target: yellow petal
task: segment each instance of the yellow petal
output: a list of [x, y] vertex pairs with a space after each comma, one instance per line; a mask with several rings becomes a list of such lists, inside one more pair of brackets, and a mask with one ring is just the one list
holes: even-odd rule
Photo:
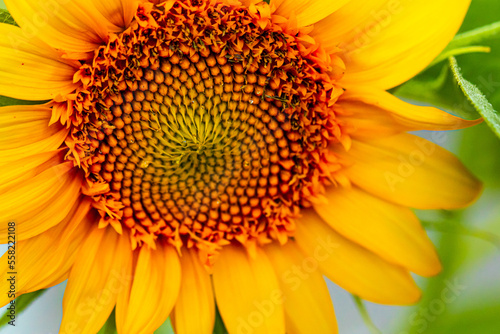
[[[39, 277], [40, 281], [37, 286], [30, 288], [30, 291], [37, 290], [46, 286], [57, 276], [58, 283], [68, 279], [70, 270], [77, 257], [79, 250], [84, 241], [99, 220], [97, 216], [96, 212], [92, 211], [90, 206], [92, 202], [87, 198], [82, 196], [79, 201], [75, 204], [78, 208], [74, 215], [69, 215], [64, 221], [56, 226], [62, 225], [65, 229], [59, 238], [61, 244], [60, 249], [66, 249], [66, 254], [63, 259], [60, 260], [60, 269], [57, 271], [61, 273], [58, 278], [57, 275], [51, 275], [47, 274], [47, 278], [43, 280], [41, 279], [43, 276]], [[61, 254], [65, 252], [58, 253], [58, 250], [54, 250], [54, 254]], [[84, 213], [87, 214], [81, 218]], [[57, 240], [53, 238], [50, 240]]]
[[313, 35], [320, 39], [328, 47], [338, 46], [344, 50], [342, 56], [346, 64], [347, 70], [342, 82], [346, 87], [353, 87], [361, 83], [383, 89], [388, 89], [406, 81], [420, 72], [446, 47], [458, 30], [470, 4], [470, 0], [458, 0], [451, 3], [447, 0], [424, 0], [420, 1], [406, 0], [397, 1], [375, 0], [367, 2], [363, 0], [353, 0], [315, 26], [315, 31]]
[[284, 0], [270, 0], [269, 5], [270, 3], [271, 8], [273, 6], [276, 8], [278, 8]]
[[270, 260], [279, 279], [285, 302], [284, 305], [287, 333], [292, 334], [310, 333], [321, 334], [333, 334], [338, 332], [337, 324], [335, 314], [329, 292], [325, 281], [319, 269], [317, 261], [310, 257], [306, 257], [299, 249], [294, 241], [290, 241], [283, 246], [274, 243], [265, 247], [265, 251]]
[[[463, 207], [474, 201], [480, 193], [482, 188], [481, 184], [462, 164], [457, 158], [447, 151], [435, 144], [422, 138], [408, 134], [401, 134], [396, 136], [370, 141], [354, 141], [351, 149], [347, 155], [354, 163], [344, 173], [351, 179], [353, 183], [375, 195], [401, 205], [421, 209], [454, 209]], [[437, 133], [435, 139], [439, 142], [444, 142], [447, 134]]]
[[327, 225], [312, 209], [303, 212], [303, 216], [297, 224], [295, 239], [302, 250], [316, 261], [322, 272], [335, 283], [352, 293], [362, 298], [376, 303], [401, 305], [412, 304], [420, 298], [420, 292], [407, 271], [401, 267], [389, 263], [363, 247], [344, 238]]
[[0, 107], [0, 126], [5, 127], [21, 123], [30, 122], [41, 120], [46, 120], [48, 126], [51, 116], [52, 112], [51, 108], [44, 105], [17, 105], [11, 106]]
[[63, 95], [71, 92], [78, 86], [73, 81], [73, 76], [78, 66], [78, 64], [62, 59], [59, 53], [21, 29], [15, 26], [0, 23], [0, 36], [6, 36], [0, 39], [0, 91], [1, 95], [7, 96], [19, 99], [32, 100], [40, 100], [53, 99], [59, 94]]
[[347, 90], [342, 96], [337, 106], [341, 107], [345, 115], [338, 117], [346, 124], [348, 124], [355, 128], [355, 132], [350, 135], [354, 137], [375, 137], [388, 136], [399, 133], [408, 131], [425, 130], [435, 131], [452, 130], [473, 126], [483, 121], [481, 119], [469, 121], [457, 117], [433, 107], [428, 107], [416, 106], [405, 102], [382, 90], [367, 88], [357, 87], [354, 89]]
[[0, 147], [7, 149], [14, 149], [29, 144], [33, 143], [50, 136], [54, 134], [61, 128], [57, 126], [48, 127], [45, 120], [37, 120], [39, 121], [26, 122], [8, 126], [0, 128]]
[[387, 5], [388, 0], [375, 0], [360, 2], [362, 1], [351, 0], [341, 7], [336, 11], [331, 13], [322, 20], [314, 24], [314, 29], [310, 34], [316, 38], [325, 48], [333, 50], [343, 43], [352, 40], [361, 33], [362, 29], [370, 27], [366, 22], [374, 18], [372, 13], [380, 10], [385, 5]]
[[350, 189], [341, 189], [332, 187], [327, 190], [325, 196], [329, 202], [324, 204], [316, 204], [314, 208], [324, 221], [342, 235], [377, 254], [388, 261], [397, 264], [423, 276], [431, 276], [440, 272], [441, 266], [433, 246], [414, 214], [408, 209], [382, 200], [354, 187]]
[[51, 108], [44, 105], [34, 105], [30, 106], [16, 106], [0, 107], [0, 164], [2, 184], [1, 189], [3, 189], [7, 181], [26, 176], [22, 174], [22, 170], [28, 170], [33, 169], [48, 160], [52, 154], [56, 154], [57, 150], [64, 140], [68, 131], [59, 124], [48, 126], [52, 112]]
[[130, 334], [144, 334], [153, 333], [168, 317], [174, 305], [178, 295], [181, 282], [181, 269], [179, 259], [176, 250], [171, 246], [165, 244], [154, 250], [145, 245], [141, 247], [134, 273], [134, 277], [130, 291], [124, 289], [122, 293], [124, 296], [128, 295], [128, 301], [121, 296], [117, 305], [116, 313], [118, 329], [119, 333]]
[[368, 105], [360, 101], [342, 100], [344, 101], [338, 101], [334, 107], [340, 123], [342, 127], [351, 138], [358, 139], [363, 139], [380, 138], [395, 135], [407, 131], [405, 127], [397, 123], [393, 117], [389, 113], [377, 106]]
[[131, 263], [132, 256], [129, 237], [125, 232], [120, 236], [110, 227], [99, 230], [96, 225], [79, 250], [74, 266], [71, 270], [63, 301], [63, 317], [60, 329], [61, 333], [71, 333], [76, 332], [84, 334], [97, 333], [105, 323], [114, 308], [118, 294], [130, 283]]
[[[8, 267], [8, 251], [0, 260], [0, 271], [4, 278], [10, 271], [17, 271], [16, 286], [16, 295], [18, 296], [22, 294], [54, 286], [67, 278], [68, 272], [74, 262], [78, 250], [93, 223], [92, 216], [87, 215], [90, 208], [90, 201], [82, 200], [73, 206], [71, 211], [62, 222], [42, 234], [24, 241], [18, 242], [15, 247], [16, 255], [15, 270]], [[0, 285], [5, 291], [9, 291], [10, 283], [2, 278]], [[0, 305], [5, 305], [9, 300], [7, 294], [0, 294]]]
[[323, 19], [350, 1], [348, 0], [338, 0], [333, 2], [328, 0], [283, 0], [278, 4], [275, 14], [288, 18], [293, 15], [296, 15], [298, 26], [301, 27], [313, 24]]
[[[82, 182], [81, 174], [77, 174], [76, 170], [71, 168], [71, 164], [65, 163], [48, 169], [31, 179], [25, 181], [17, 185], [17, 187], [0, 195], [1, 210], [0, 217], [3, 221], [17, 221], [17, 226], [16, 231], [18, 240], [23, 240], [37, 235], [54, 226], [64, 219], [73, 205], [77, 200], [79, 196]], [[6, 225], [0, 226], [0, 242], [6, 243], [7, 238], [7, 232], [8, 228]]]
[[32, 178], [51, 167], [63, 163], [65, 153], [62, 149], [57, 151], [54, 151], [41, 153], [18, 160], [11, 162], [8, 164], [0, 165], [0, 194], [4, 193], [22, 182]]
[[139, 1], [137, 0], [112, 0], [104, 1], [96, 0], [86, 1], [92, 3], [98, 10], [112, 25], [111, 27], [115, 26], [125, 29], [128, 27], [133, 18], [136, 13]]
[[176, 334], [189, 334], [193, 333], [202, 334], [212, 334], [215, 320], [215, 303], [210, 276], [199, 260], [196, 252], [190, 249], [183, 250], [181, 258], [182, 278], [180, 292], [172, 316], [172, 323]]
[[259, 247], [256, 251], [255, 257], [250, 257], [240, 245], [230, 245], [223, 248], [213, 268], [213, 283], [217, 304], [222, 318], [227, 329], [230, 334], [242, 333], [267, 334], [285, 334], [285, 323], [283, 307], [283, 295], [272, 266], [265, 254]]
[[38, 142], [32, 142], [27, 135], [23, 140], [23, 145], [15, 148], [8, 148], [9, 144], [5, 147], [0, 146], [0, 165], [4, 165], [27, 157], [46, 152], [58, 150], [66, 138], [70, 129], [62, 128], [58, 125], [55, 124], [51, 127], [60, 128], [58, 131], [52, 134], [51, 130], [45, 132]]
[[[109, 32], [117, 32], [123, 29], [114, 25], [106, 18], [100, 10], [95, 7], [94, 1], [80, 0], [61, 0], [41, 1], [19, 0], [4, 0], [7, 8], [15, 20], [23, 30], [25, 35], [34, 36], [38, 38], [54, 48], [77, 54], [83, 54], [95, 50], [101, 44], [107, 40]], [[113, 6], [100, 5], [105, 14], [109, 15], [105, 9]], [[116, 4], [117, 0], [113, 0], [111, 3]]]

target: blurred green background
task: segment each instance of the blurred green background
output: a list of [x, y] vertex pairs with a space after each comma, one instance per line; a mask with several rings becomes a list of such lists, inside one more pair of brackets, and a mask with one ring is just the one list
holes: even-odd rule
[[[399, 319], [399, 328], [392, 333], [443, 333], [468, 334], [472, 333], [489, 334], [500, 333], [500, 163], [500, 141], [484, 123], [475, 127], [455, 132], [450, 140], [448, 148], [457, 154], [462, 160], [484, 184], [484, 192], [480, 200], [468, 209], [457, 212], [447, 212], [421, 213], [420, 216], [428, 222], [427, 227], [429, 233], [434, 239], [443, 263], [444, 270], [440, 275], [429, 280], [423, 280], [424, 298], [417, 306], [408, 309], [406, 315]], [[500, 111], [500, 37], [495, 37], [480, 44], [492, 47], [491, 53], [463, 55], [456, 57], [465, 78], [477, 86], [492, 104], [496, 111]], [[463, 32], [488, 24], [500, 21], [500, 2], [496, 0], [472, 0], [472, 4], [461, 30]], [[438, 64], [413, 80], [425, 81], [438, 76], [444, 64]], [[446, 298], [446, 290], [451, 285], [457, 285], [455, 298]], [[471, 105], [461, 104], [461, 108], [472, 109]]]
[[[473, 128], [448, 133], [445, 146], [458, 155], [461, 159], [484, 183], [484, 194], [474, 205], [465, 210], [453, 212], [418, 212], [435, 244], [442, 259], [444, 270], [440, 275], [430, 279], [416, 279], [424, 291], [424, 297], [419, 304], [409, 307], [390, 307], [367, 303], [367, 309], [374, 323], [382, 333], [407, 334], [448, 334], [496, 334], [500, 332], [500, 141], [484, 123]], [[487, 54], [469, 54], [456, 57], [465, 78], [475, 84], [494, 106], [495, 110], [500, 110], [500, 38], [496, 37], [480, 44], [492, 47], [492, 52]], [[65, 284], [53, 288], [41, 298], [36, 301], [19, 318], [19, 327], [13, 329], [10, 325], [1, 329], [0, 334], [11, 333], [55, 333], [62, 317], [61, 299]], [[341, 334], [366, 334], [371, 332], [363, 322], [350, 296], [344, 291], [330, 283], [331, 294], [334, 301]], [[472, 0], [472, 4], [461, 31], [467, 31], [500, 20], [500, 0]], [[464, 101], [458, 89], [450, 84], [444, 94], [442, 90], [428, 90], [426, 98], [419, 99], [418, 94], [405, 93], [405, 87], [395, 90], [395, 94], [421, 102], [443, 100], [454, 109], [473, 111], [473, 107]], [[429, 69], [414, 79], [409, 85], [423, 85], [433, 87], [427, 84], [437, 78], [447, 63], [443, 62]], [[168, 333], [168, 325], [156, 333]], [[0, 0], [0, 8], [5, 8], [4, 3]], [[428, 137], [429, 133], [421, 132], [422, 136]]]

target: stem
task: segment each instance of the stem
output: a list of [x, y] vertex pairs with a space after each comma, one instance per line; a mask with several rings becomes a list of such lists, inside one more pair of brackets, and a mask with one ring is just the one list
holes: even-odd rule
[[427, 67], [429, 68], [436, 64], [449, 58], [449, 57], [473, 53], [488, 53], [492, 50], [491, 49], [490, 47], [482, 46], [471, 46], [467, 47], [462, 47], [444, 51]]
[[[492, 233], [485, 231], [470, 228], [461, 224], [456, 226], [453, 232], [461, 235], [473, 237], [491, 243], [496, 247], [500, 249], [500, 237]], [[441, 232], [450, 232], [450, 228], [449, 228], [452, 223], [447, 221], [442, 222], [438, 222], [422, 221], [422, 225], [427, 229], [430, 229]]]
[[382, 334], [382, 333], [375, 325], [371, 319], [364, 304], [363, 300], [359, 297], [355, 295], [351, 295], [361, 316], [362, 316], [364, 322], [367, 327], [372, 334]]
[[471, 45], [471, 44], [480, 42], [487, 39], [495, 37], [500, 34], [500, 22], [496, 22], [491, 24], [466, 32], [456, 35], [455, 39], [449, 45], [454, 47], [454, 48]]

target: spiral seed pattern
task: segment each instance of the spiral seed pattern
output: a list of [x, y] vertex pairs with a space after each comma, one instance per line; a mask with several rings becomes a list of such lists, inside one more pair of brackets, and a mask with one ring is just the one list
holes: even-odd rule
[[91, 86], [100, 116], [92, 143], [95, 148], [89, 169], [89, 184], [109, 184], [108, 197], [120, 203], [113, 222], [129, 229], [143, 241], [153, 240], [161, 236], [170, 238], [175, 245], [222, 245], [234, 239], [244, 243], [277, 239], [283, 242], [293, 234], [293, 220], [301, 208], [308, 205], [308, 198], [318, 192], [321, 182], [328, 177], [327, 147], [336, 134], [334, 115], [329, 107], [336, 96], [335, 87], [323, 68], [312, 60], [310, 51], [304, 51], [299, 41], [285, 32], [281, 26], [271, 24], [259, 25], [261, 17], [241, 8], [218, 4], [209, 6], [193, 2], [191, 7], [175, 5], [169, 10], [155, 6], [141, 9], [135, 27], [96, 53], [92, 66], [82, 67], [81, 76]]

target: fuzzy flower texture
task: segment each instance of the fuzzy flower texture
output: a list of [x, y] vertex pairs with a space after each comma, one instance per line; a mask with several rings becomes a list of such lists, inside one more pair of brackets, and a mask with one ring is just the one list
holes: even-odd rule
[[[176, 334], [211, 334], [217, 308], [229, 333], [337, 333], [334, 310], [323, 275], [351, 293], [371, 302], [393, 305], [415, 304], [421, 294], [410, 273], [430, 277], [441, 270], [438, 254], [411, 209], [454, 209], [466, 206], [478, 197], [482, 186], [455, 157], [437, 145], [406, 132], [420, 130], [451, 130], [477, 125], [434, 108], [410, 105], [385, 92], [420, 73], [454, 37], [468, 9], [470, 0], [278, 0], [267, 2], [256, 0], [4, 0], [18, 26], [0, 23], [0, 95], [39, 103], [0, 107], [0, 241], [6, 244], [15, 229], [16, 247], [17, 295], [53, 286], [67, 279], [60, 333], [97, 333], [114, 310], [119, 334], [153, 333], [170, 316]], [[0, 261], [4, 276], [10, 271], [6, 253]], [[2, 278], [0, 291], [9, 291], [9, 282]], [[0, 293], [1, 306], [10, 302], [6, 293]]]

